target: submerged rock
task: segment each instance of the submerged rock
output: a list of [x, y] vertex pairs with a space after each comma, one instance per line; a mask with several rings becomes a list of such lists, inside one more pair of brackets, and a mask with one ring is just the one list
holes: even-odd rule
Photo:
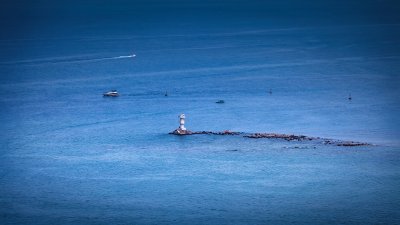
[[364, 146], [369, 146], [372, 144], [360, 142], [349, 141], [333, 140], [328, 139], [323, 142], [326, 145], [330, 145], [343, 146], [347, 147]]
[[344, 142], [342, 143], [338, 143], [337, 146], [345, 146], [349, 147], [356, 146], [367, 146], [372, 145], [368, 143], [354, 142]]

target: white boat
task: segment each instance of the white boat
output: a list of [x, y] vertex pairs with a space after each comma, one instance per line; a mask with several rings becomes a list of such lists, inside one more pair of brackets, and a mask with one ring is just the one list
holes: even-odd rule
[[119, 92], [118, 94], [117, 90], [113, 90], [103, 93], [103, 96], [106, 97], [118, 97], [119, 96]]

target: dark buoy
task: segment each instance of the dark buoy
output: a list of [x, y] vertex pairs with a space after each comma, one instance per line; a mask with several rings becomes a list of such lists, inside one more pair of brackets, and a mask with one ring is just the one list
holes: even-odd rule
[[270, 96], [272, 93], [272, 89], [270, 89], [269, 92]]
[[351, 101], [352, 99], [351, 94], [349, 94], [348, 100]]
[[219, 100], [215, 103], [220, 104], [224, 103], [224, 100]]
[[166, 98], [168, 96], [168, 92], [166, 90], [165, 94]]

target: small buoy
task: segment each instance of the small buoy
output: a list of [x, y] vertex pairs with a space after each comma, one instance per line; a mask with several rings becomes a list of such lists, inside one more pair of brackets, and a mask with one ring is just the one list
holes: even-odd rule
[[351, 94], [349, 94], [348, 100], [352, 100]]
[[224, 100], [219, 100], [215, 103], [221, 104], [224, 103]]
[[165, 96], [167, 97], [168, 96], [168, 92], [165, 92]]
[[269, 92], [270, 96], [272, 93], [272, 89], [270, 89]]

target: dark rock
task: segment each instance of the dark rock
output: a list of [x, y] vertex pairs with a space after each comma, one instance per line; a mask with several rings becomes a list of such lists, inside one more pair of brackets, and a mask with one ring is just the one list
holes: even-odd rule
[[352, 147], [357, 146], [367, 146], [371, 145], [367, 143], [355, 142], [340, 142], [342, 143], [337, 143], [337, 146], [339, 146]]
[[239, 135], [244, 133], [242, 132], [237, 132], [226, 130], [221, 132], [205, 131], [193, 131], [184, 130], [186, 131], [180, 130], [179, 128], [173, 131], [168, 134], [181, 135], [194, 135], [199, 134], [216, 135]]
[[213, 134], [218, 135], [239, 135], [242, 133], [240, 132], [235, 132], [227, 130], [226, 130], [222, 132], [213, 132]]
[[179, 128], [175, 130], [174, 131], [169, 133], [169, 134], [180, 135], [190, 135], [195, 134], [191, 131], [187, 130], [183, 130]]
[[323, 144], [328, 145], [332, 145], [348, 147], [363, 146], [369, 146], [372, 144], [359, 142], [347, 141], [335, 140], [329, 139], [325, 139], [323, 143]]
[[300, 135], [290, 135], [284, 134], [266, 133], [252, 133], [254, 134], [249, 134], [244, 136], [244, 137], [253, 138], [268, 138], [279, 139], [283, 139], [289, 141], [293, 141], [314, 140], [317, 138]]

